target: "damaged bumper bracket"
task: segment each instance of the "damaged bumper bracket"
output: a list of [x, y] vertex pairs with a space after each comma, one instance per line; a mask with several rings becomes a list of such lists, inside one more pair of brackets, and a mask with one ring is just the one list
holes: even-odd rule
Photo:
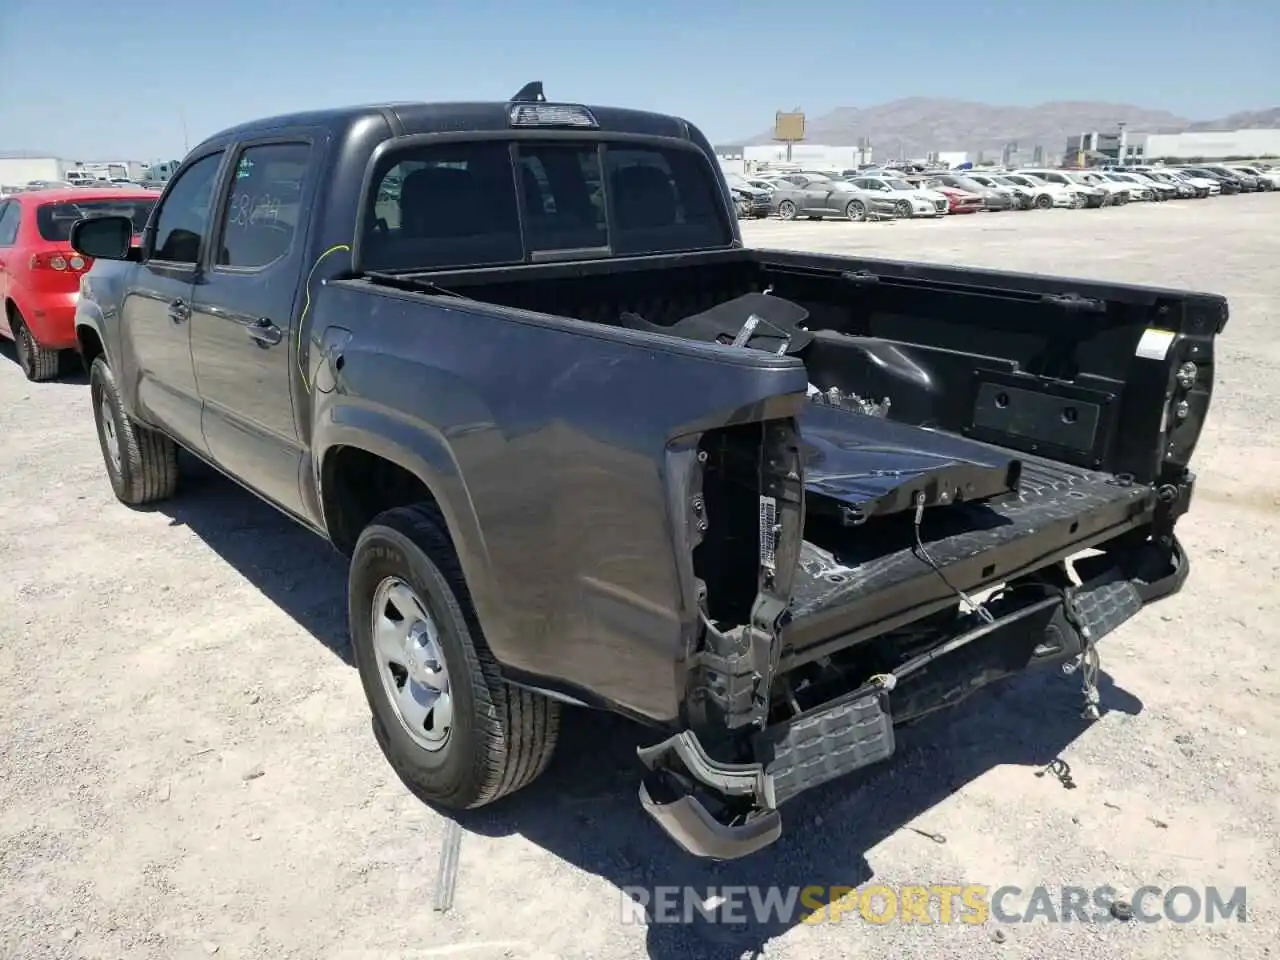
[[[710, 756], [694, 732], [686, 730], [637, 753], [648, 771], [639, 790], [642, 806], [678, 845], [694, 856], [722, 860], [741, 858], [772, 844], [782, 833], [778, 806], [804, 791], [890, 758], [895, 750], [894, 725], [949, 706], [984, 684], [1037, 666], [1067, 662], [1081, 655], [1087, 642], [1095, 642], [1136, 614], [1144, 604], [1177, 591], [1186, 580], [1190, 564], [1175, 537], [1157, 565], [1141, 561], [1152, 553], [1135, 551], [1134, 562], [1099, 570], [1077, 562], [1081, 577], [1088, 577], [1080, 587], [1021, 602], [995, 618], [959, 635], [861, 688], [758, 732], [751, 740], [752, 762], [722, 762]], [[976, 671], [968, 684], [932, 680], [926, 665], [949, 656], [974, 658]], [[1015, 664], [1007, 661], [1010, 647], [1026, 653]], [[889, 699], [896, 689], [901, 696], [895, 719]], [[899, 686], [924, 678], [912, 694]], [[983, 647], [993, 648], [987, 662], [981, 661]], [[994, 661], [1004, 669], [989, 669]]]

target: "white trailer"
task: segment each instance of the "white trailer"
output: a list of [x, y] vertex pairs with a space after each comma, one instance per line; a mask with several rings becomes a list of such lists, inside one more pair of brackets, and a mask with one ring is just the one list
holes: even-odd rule
[[63, 179], [64, 165], [57, 157], [10, 157], [0, 159], [0, 184], [16, 186], [21, 186], [32, 181], [55, 181]]

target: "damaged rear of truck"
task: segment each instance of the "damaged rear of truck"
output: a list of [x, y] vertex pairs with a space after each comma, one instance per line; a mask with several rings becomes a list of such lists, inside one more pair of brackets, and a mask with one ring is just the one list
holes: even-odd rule
[[[1191, 459], [1210, 407], [1216, 337], [1228, 319], [1225, 300], [1210, 294], [901, 262], [744, 248], [725, 180], [705, 136], [679, 117], [548, 101], [533, 83], [507, 103], [382, 105], [258, 121], [214, 136], [185, 165], [288, 141], [292, 160], [260, 173], [298, 180], [284, 223], [275, 185], [242, 228], [274, 258], [258, 272], [221, 269], [214, 220], [206, 227], [208, 281], [187, 286], [200, 305], [188, 334], [175, 307], [162, 328], [183, 342], [169, 371], [137, 356], [157, 330], [144, 304], [164, 301], [148, 244], [130, 249], [128, 222], [77, 223], [77, 249], [131, 263], [126, 273], [97, 276], [77, 311], [81, 342], [111, 415], [97, 408], [105, 465], [119, 499], [136, 506], [175, 491], [175, 439], [351, 556], [348, 603], [353, 650], [383, 752], [423, 796], [455, 809], [484, 805], [529, 783], [548, 766], [564, 705], [615, 711], [652, 728], [654, 744], [639, 751], [639, 800], [657, 823], [690, 854], [727, 860], [757, 851], [780, 836], [782, 806], [802, 792], [893, 757], [896, 729], [1031, 667], [1062, 667], [1080, 680], [1086, 715], [1098, 715], [1098, 644], [1111, 630], [1184, 583], [1189, 567], [1174, 528], [1192, 504]], [[207, 389], [189, 378], [191, 356], [220, 389], [181, 406], [158, 383]], [[231, 159], [204, 167], [238, 203], [251, 200]], [[126, 465], [109, 456], [118, 428], [135, 432]]]
[[805, 404], [788, 417], [726, 427], [685, 439], [668, 454], [677, 532], [698, 601], [700, 629], [685, 661], [687, 727], [643, 751], [642, 805], [685, 850], [715, 859], [742, 856], [773, 842], [781, 830], [780, 805], [804, 791], [893, 756], [894, 728], [956, 703], [992, 682], [1034, 667], [1057, 667], [1080, 680], [1084, 717], [1098, 717], [1098, 641], [1149, 603], [1182, 587], [1189, 565], [1173, 529], [1190, 504], [1195, 479], [1188, 465], [1207, 411], [1213, 376], [1213, 338], [1227, 318], [1221, 297], [937, 267], [759, 252], [759, 264], [772, 292], [784, 290], [826, 321], [804, 350], [810, 384]]

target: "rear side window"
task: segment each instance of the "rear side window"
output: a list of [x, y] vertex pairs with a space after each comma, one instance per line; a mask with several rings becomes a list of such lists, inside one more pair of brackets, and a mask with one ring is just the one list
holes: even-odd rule
[[141, 233], [156, 203], [156, 198], [133, 199], [83, 200], [42, 204], [36, 208], [36, 224], [39, 235], [46, 242], [69, 243], [71, 226], [78, 220], [98, 216], [127, 216], [132, 220], [135, 233]]
[[300, 220], [303, 191], [309, 169], [311, 148], [309, 144], [300, 142], [249, 146], [240, 153], [223, 209], [217, 265], [241, 268], [260, 268], [279, 260], [291, 251]]
[[19, 204], [13, 201], [0, 203], [0, 246], [12, 246], [16, 241], [21, 215], [21, 208]]
[[589, 250], [633, 255], [727, 246], [731, 241], [730, 228], [723, 215], [718, 184], [705, 159], [697, 152], [639, 145], [521, 141], [516, 144], [494, 141], [412, 147], [384, 159], [375, 171], [363, 239], [362, 266], [374, 270], [427, 270], [511, 264]]

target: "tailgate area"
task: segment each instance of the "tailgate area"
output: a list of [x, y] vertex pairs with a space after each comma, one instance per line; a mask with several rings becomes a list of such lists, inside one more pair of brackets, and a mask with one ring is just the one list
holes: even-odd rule
[[1002, 502], [960, 504], [924, 510], [918, 533], [928, 557], [918, 549], [913, 513], [908, 511], [849, 527], [810, 517], [790, 609], [791, 619], [785, 630], [782, 669], [802, 664], [863, 638], [874, 636], [956, 601], [955, 588], [969, 592], [983, 589], [1056, 561], [1150, 521], [1157, 501], [1151, 487], [1101, 473], [1025, 454], [1018, 496]]

